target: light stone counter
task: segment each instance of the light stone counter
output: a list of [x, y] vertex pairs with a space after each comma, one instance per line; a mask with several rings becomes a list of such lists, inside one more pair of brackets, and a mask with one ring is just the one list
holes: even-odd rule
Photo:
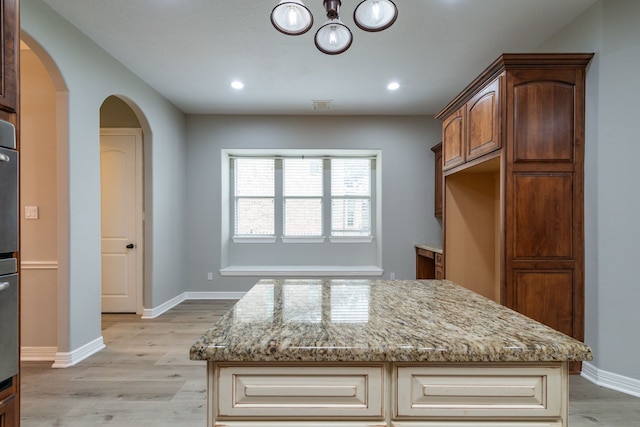
[[443, 250], [441, 245], [435, 244], [414, 244], [414, 248], [422, 249], [436, 253], [443, 254]]
[[215, 325], [191, 349], [191, 359], [217, 361], [307, 361], [311, 362], [344, 361], [478, 362], [569, 361], [591, 360], [592, 354], [588, 346], [548, 327], [448, 281], [298, 280], [261, 280]]
[[568, 419], [568, 361], [592, 360], [591, 349], [584, 344], [449, 281], [289, 280], [261, 280], [216, 324], [191, 349], [191, 360], [207, 360], [208, 386], [208, 426], [251, 427], [303, 427], [330, 426], [369, 427], [480, 426], [565, 427]]

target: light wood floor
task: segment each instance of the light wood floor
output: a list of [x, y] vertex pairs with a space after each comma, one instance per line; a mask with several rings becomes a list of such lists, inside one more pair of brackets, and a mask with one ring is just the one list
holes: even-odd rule
[[[129, 427], [147, 426], [162, 427], [204, 427], [206, 423], [206, 383], [204, 362], [190, 362], [188, 353], [190, 346], [236, 301], [186, 301], [155, 320], [141, 320], [136, 315], [103, 315], [103, 335], [107, 348], [72, 368], [52, 370], [50, 362], [28, 362], [22, 364], [22, 396], [21, 419], [22, 427], [85, 427], [98, 426]], [[640, 399], [596, 386], [580, 377], [572, 376], [570, 382], [570, 427], [606, 426], [617, 427], [640, 427]]]

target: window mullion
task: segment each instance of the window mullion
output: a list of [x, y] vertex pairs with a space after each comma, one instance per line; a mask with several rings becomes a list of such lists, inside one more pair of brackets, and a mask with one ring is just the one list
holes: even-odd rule
[[275, 219], [275, 236], [284, 237], [284, 196], [283, 198], [284, 190], [283, 167], [283, 162], [281, 158], [275, 158], [275, 188], [274, 207], [275, 211], [274, 215]]
[[323, 213], [323, 236], [331, 236], [331, 208], [332, 204], [331, 191], [331, 161], [328, 157], [323, 160], [323, 197], [322, 201]]

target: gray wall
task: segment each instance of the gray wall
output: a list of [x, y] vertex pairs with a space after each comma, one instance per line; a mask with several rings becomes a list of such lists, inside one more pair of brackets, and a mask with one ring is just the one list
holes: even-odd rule
[[[254, 277], [222, 277], [218, 274], [221, 264], [221, 188], [220, 149], [256, 148], [317, 149], [382, 149], [382, 241], [382, 263], [385, 278], [393, 271], [398, 279], [415, 279], [415, 264], [414, 243], [441, 242], [441, 227], [433, 215], [433, 190], [434, 158], [430, 148], [441, 140], [441, 123], [430, 117], [360, 116], [338, 117], [314, 116], [188, 116], [188, 150], [187, 209], [189, 213], [187, 261], [187, 276], [190, 291], [245, 292], [258, 280]], [[214, 272], [214, 282], [207, 281], [207, 272]], [[319, 260], [310, 260], [309, 264], [317, 265]]]
[[598, 369], [628, 377], [640, 381], [640, 365], [638, 361], [640, 346], [637, 329], [640, 324], [640, 288], [637, 277], [637, 266], [640, 255], [638, 220], [640, 216], [640, 175], [638, 167], [640, 156], [640, 139], [637, 127], [640, 89], [637, 78], [640, 68], [640, 2], [633, 0], [605, 0], [597, 3], [574, 22], [540, 48], [544, 51], [587, 51], [596, 53], [587, 74], [585, 218], [586, 268], [586, 342], [594, 348], [595, 357], [593, 363]]
[[147, 258], [145, 284], [145, 307], [154, 307], [182, 293], [185, 288], [184, 274], [185, 232], [185, 186], [186, 168], [185, 119], [183, 113], [58, 15], [40, 0], [30, 0], [21, 3], [22, 36], [51, 70], [55, 70], [54, 83], [58, 91], [58, 97], [68, 103], [68, 111], [59, 111], [59, 131], [63, 141], [59, 146], [59, 179], [58, 198], [68, 216], [66, 225], [59, 228], [58, 239], [67, 243], [63, 251], [58, 251], [59, 267], [66, 279], [58, 283], [58, 352], [71, 352], [101, 337], [101, 302], [100, 213], [99, 114], [100, 106], [107, 97], [114, 94], [124, 98], [137, 114], [145, 133], [145, 175], [147, 209], [146, 242]]

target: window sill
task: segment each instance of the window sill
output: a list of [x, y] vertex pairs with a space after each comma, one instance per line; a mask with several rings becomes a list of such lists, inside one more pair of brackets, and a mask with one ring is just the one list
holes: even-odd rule
[[371, 236], [333, 236], [328, 239], [332, 243], [371, 243], [375, 239]]
[[286, 244], [297, 243], [324, 243], [325, 241], [325, 237], [321, 236], [322, 237], [283, 237], [281, 238], [282, 242]]
[[336, 277], [353, 276], [368, 277], [383, 276], [384, 270], [376, 266], [230, 266], [219, 270], [221, 276], [252, 276], [275, 277]]
[[274, 236], [233, 236], [232, 239], [234, 243], [267, 243], [267, 244], [271, 243], [275, 243], [278, 239]]

